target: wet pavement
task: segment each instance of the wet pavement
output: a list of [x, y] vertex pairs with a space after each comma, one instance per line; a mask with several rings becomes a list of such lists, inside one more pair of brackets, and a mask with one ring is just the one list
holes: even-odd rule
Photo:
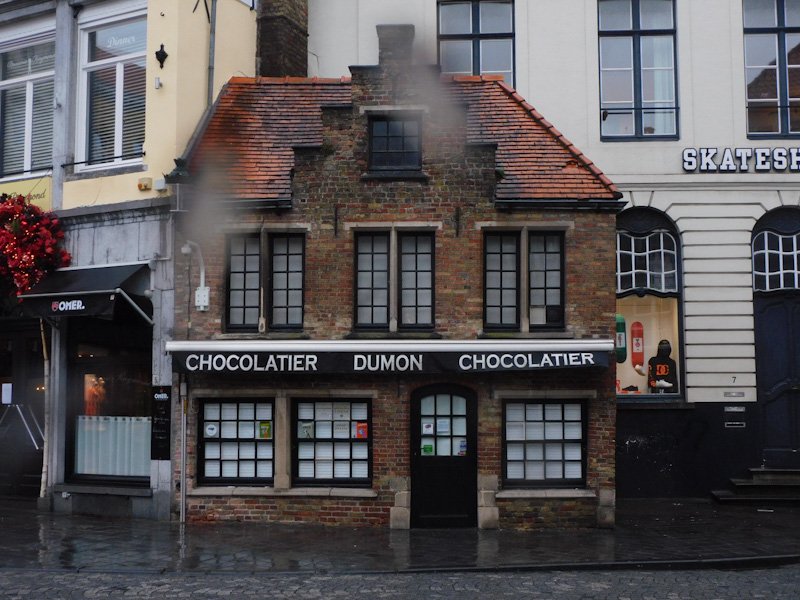
[[419, 573], [443, 571], [490, 571], [592, 569], [681, 569], [772, 566], [800, 562], [800, 507], [778, 505], [770, 507], [722, 506], [705, 499], [619, 500], [615, 530], [480, 531], [475, 529], [395, 531], [380, 529], [251, 523], [180, 524], [138, 520], [121, 520], [37, 512], [34, 500], [0, 499], [0, 569], [64, 570], [86, 573], [162, 574], [217, 573], [259, 574], [270, 573], [352, 574], [367, 573]]

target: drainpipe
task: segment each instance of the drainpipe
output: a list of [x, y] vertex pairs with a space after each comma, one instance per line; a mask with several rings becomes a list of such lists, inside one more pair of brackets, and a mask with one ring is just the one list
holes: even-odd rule
[[187, 382], [183, 379], [179, 384], [179, 393], [181, 405], [181, 454], [180, 477], [180, 524], [186, 523], [186, 485], [187, 445], [186, 441], [187, 429], [187, 415], [188, 403]]
[[216, 18], [217, 0], [212, 0], [210, 23], [209, 56], [208, 61], [207, 106], [211, 106], [213, 102], [214, 76], [215, 62], [215, 46], [216, 24]]

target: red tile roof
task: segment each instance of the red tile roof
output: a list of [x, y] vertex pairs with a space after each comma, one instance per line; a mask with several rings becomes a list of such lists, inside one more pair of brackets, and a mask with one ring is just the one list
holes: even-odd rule
[[[210, 156], [218, 164], [224, 164], [231, 198], [239, 200], [291, 200], [291, 173], [294, 166], [294, 147], [322, 145], [321, 106], [347, 106], [351, 104], [350, 78], [332, 79], [306, 78], [253, 78], [235, 77], [228, 82], [217, 102], [196, 147], [191, 152], [190, 163], [195, 169]], [[617, 199], [621, 195], [612, 182], [583, 154], [498, 76], [457, 76], [449, 79], [455, 99], [468, 105], [468, 143], [497, 143], [496, 167], [502, 175], [496, 187], [496, 201]]]

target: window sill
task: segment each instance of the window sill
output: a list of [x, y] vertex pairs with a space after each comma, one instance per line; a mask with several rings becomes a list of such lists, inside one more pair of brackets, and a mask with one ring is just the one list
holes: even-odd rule
[[633, 142], [655, 142], [676, 141], [680, 140], [680, 136], [676, 135], [668, 135], [664, 136], [627, 136], [613, 137], [601, 136], [600, 141], [604, 143], [609, 142], [613, 143], [620, 142], [626, 143]]
[[415, 331], [400, 331], [396, 332], [382, 331], [358, 331], [346, 334], [345, 339], [359, 339], [363, 340], [374, 339], [442, 339], [441, 334], [435, 332]]
[[384, 171], [369, 171], [361, 175], [361, 181], [412, 181], [429, 182], [429, 175], [421, 170], [386, 170]]
[[146, 171], [146, 166], [140, 162], [133, 164], [128, 164], [117, 166], [110, 165], [93, 169], [74, 171], [66, 175], [65, 180], [67, 182], [119, 175]]
[[686, 402], [681, 398], [672, 398], [668, 400], [663, 400], [649, 396], [643, 396], [636, 398], [617, 395], [617, 409], [646, 410], [694, 410], [694, 404]]
[[97, 485], [63, 484], [58, 484], [53, 487], [54, 492], [58, 493], [79, 494], [145, 497], [152, 497], [152, 490], [149, 488]]
[[513, 332], [503, 331], [483, 331], [478, 336], [479, 339], [575, 339], [574, 333], [567, 331], [543, 331], [521, 332], [517, 331]]
[[334, 498], [375, 498], [379, 495], [375, 490], [362, 488], [312, 487], [300, 487], [285, 489], [278, 489], [267, 486], [262, 487], [252, 486], [206, 486], [195, 488], [187, 491], [187, 496], [211, 496], [224, 497], [247, 496], [270, 497], [307, 497], [311, 498], [318, 497], [323, 498], [327, 497]]
[[212, 339], [219, 340], [290, 340], [311, 339], [307, 333], [301, 331], [295, 332], [286, 332], [267, 332], [263, 333], [253, 332], [227, 332], [214, 335]]
[[552, 488], [550, 489], [518, 489], [498, 491], [495, 496], [497, 500], [504, 499], [558, 499], [581, 498], [597, 498], [597, 496], [593, 491], [584, 489], [562, 489]]

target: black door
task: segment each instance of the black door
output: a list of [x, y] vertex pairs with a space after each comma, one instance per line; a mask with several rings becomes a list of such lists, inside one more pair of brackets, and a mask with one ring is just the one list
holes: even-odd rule
[[762, 420], [762, 461], [765, 466], [776, 468], [800, 468], [800, 291], [782, 293], [756, 294], [754, 300], [758, 399]]
[[474, 527], [477, 523], [477, 442], [476, 399], [471, 391], [461, 388], [438, 386], [418, 390], [412, 397], [411, 424], [411, 523], [412, 527]]

